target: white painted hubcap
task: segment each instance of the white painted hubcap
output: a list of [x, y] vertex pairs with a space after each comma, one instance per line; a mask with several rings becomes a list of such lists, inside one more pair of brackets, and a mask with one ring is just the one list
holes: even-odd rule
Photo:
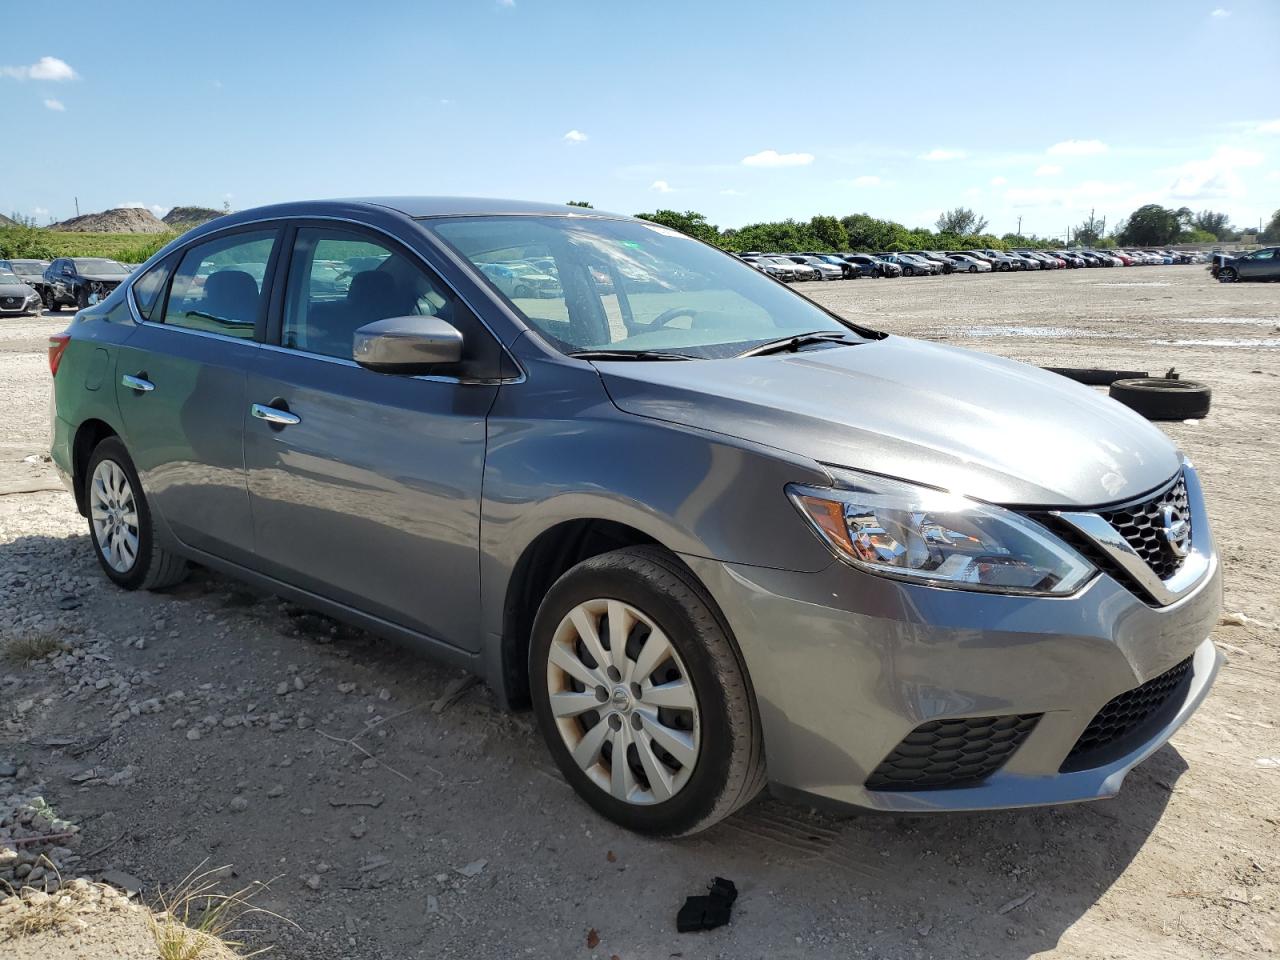
[[686, 667], [661, 629], [640, 610], [622, 601], [595, 598], [570, 610], [555, 631], [549, 655], [546, 676], [550, 705], [560, 733], [578, 766], [603, 790], [622, 801], [643, 806], [668, 800], [687, 784], [700, 752], [700, 723], [697, 699]]
[[125, 471], [112, 460], [102, 460], [95, 470], [90, 482], [90, 517], [99, 551], [109, 566], [118, 573], [127, 573], [136, 563], [139, 539], [137, 510], [132, 489]]

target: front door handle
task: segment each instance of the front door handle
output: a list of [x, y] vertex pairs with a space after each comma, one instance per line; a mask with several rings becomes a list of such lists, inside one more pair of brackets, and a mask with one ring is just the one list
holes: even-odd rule
[[283, 426], [288, 425], [295, 425], [301, 422], [301, 418], [293, 413], [266, 404], [252, 403], [250, 412], [252, 416], [270, 424]]
[[122, 376], [122, 385], [140, 393], [148, 393], [155, 390], [155, 384], [139, 375], [130, 375], [126, 374]]

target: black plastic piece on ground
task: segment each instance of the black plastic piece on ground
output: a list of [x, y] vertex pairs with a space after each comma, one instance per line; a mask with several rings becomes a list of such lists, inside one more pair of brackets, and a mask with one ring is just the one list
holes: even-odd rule
[[716, 876], [709, 886], [709, 896], [689, 896], [677, 914], [677, 932], [694, 932], [714, 929], [729, 923], [732, 907], [737, 897], [737, 890], [733, 882]]

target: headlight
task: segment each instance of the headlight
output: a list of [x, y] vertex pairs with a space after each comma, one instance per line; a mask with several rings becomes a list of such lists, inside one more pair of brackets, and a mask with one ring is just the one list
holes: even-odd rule
[[842, 559], [856, 567], [875, 574], [948, 588], [1015, 594], [1062, 595], [1073, 593], [1096, 572], [1092, 564], [1041, 526], [1013, 512], [953, 494], [849, 471], [834, 471], [838, 487], [787, 486], [787, 493], [823, 541]]

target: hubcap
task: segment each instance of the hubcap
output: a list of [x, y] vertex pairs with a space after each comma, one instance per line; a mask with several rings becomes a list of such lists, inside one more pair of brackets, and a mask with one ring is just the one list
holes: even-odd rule
[[120, 573], [127, 573], [136, 563], [139, 541], [138, 516], [133, 492], [125, 471], [112, 460], [102, 460], [95, 470], [90, 482], [90, 516], [98, 548], [103, 558], [112, 569]]
[[675, 649], [658, 625], [636, 607], [618, 600], [594, 599], [574, 607], [558, 625], [551, 644], [546, 676], [550, 705], [560, 734], [577, 764], [601, 789], [627, 804], [648, 805], [668, 800], [687, 784], [700, 752], [700, 726], [698, 704], [689, 673]]

